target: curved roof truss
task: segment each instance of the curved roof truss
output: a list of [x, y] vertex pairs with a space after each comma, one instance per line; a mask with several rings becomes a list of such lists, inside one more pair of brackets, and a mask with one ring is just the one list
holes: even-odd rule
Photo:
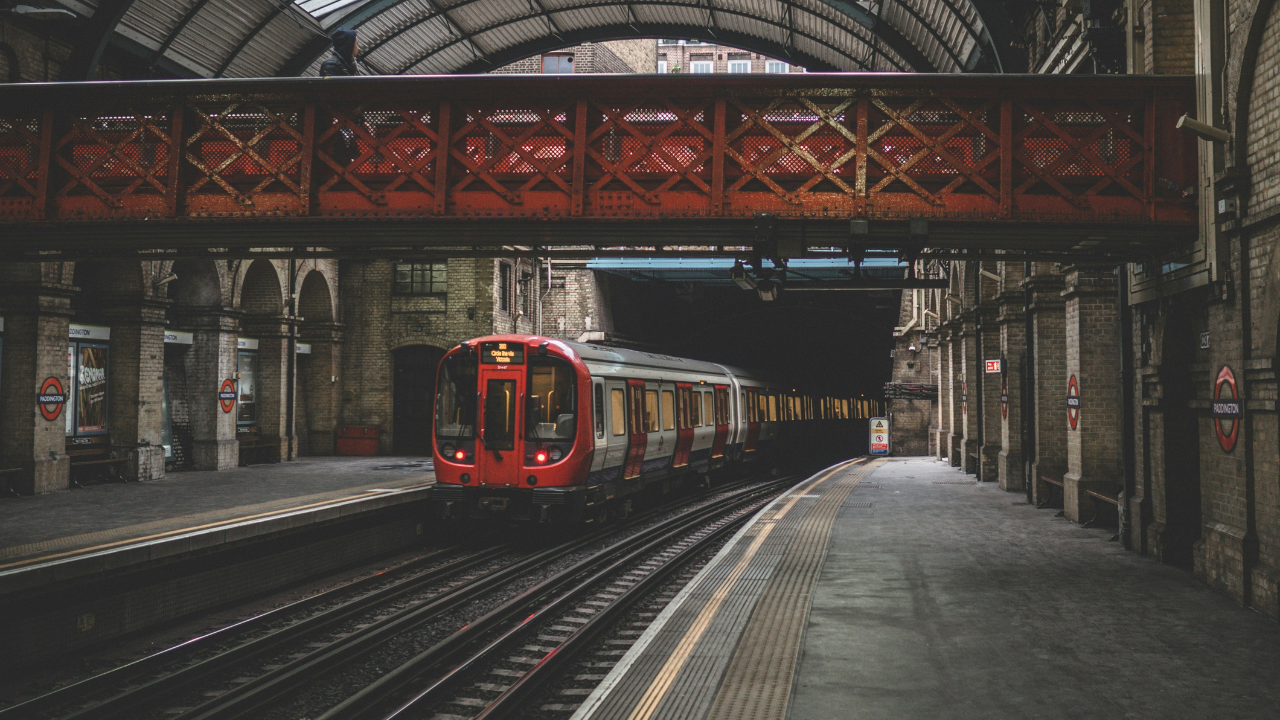
[[60, 4], [84, 19], [83, 51], [71, 59], [65, 71], [67, 79], [92, 77], [102, 50], [108, 42], [138, 54], [153, 67], [180, 77], [252, 77], [314, 74], [328, 47], [327, 33], [338, 28], [359, 29], [361, 59], [378, 73], [441, 74], [488, 71], [524, 58], [586, 42], [643, 37], [687, 38], [735, 46], [817, 70], [836, 71], [998, 72], [1014, 70], [1013, 31], [1001, 0], [40, 0]]
[[[300, 4], [319, 18], [325, 29], [352, 28], [361, 32], [360, 58], [376, 71], [391, 74], [435, 74], [488, 71], [515, 60], [583, 42], [638, 37], [681, 37], [737, 46], [818, 70], [842, 71], [863, 70], [937, 72], [1002, 71], [1005, 63], [993, 36], [1003, 36], [1010, 23], [994, 0], [881, 0], [852, 2], [845, 0], [300, 0]], [[319, 57], [295, 58], [293, 65], [315, 65]], [[999, 18], [993, 23], [979, 10], [979, 5]]]

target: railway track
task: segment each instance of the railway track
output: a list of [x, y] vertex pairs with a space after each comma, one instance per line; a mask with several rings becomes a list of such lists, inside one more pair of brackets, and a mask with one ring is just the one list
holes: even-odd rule
[[[386, 713], [365, 713], [374, 706], [370, 701], [340, 706], [321, 716], [320, 720], [341, 720], [365, 716], [396, 720], [431, 717], [455, 719], [466, 718], [493, 720], [527, 708], [527, 700], [597, 641], [608, 628], [693, 559], [732, 533], [773, 495], [772, 490], [787, 486], [793, 479], [787, 478], [758, 493], [734, 498], [720, 506], [689, 514], [637, 543], [622, 543], [610, 549], [609, 563], [470, 654], [422, 690]], [[448, 662], [454, 659], [445, 655], [440, 661]], [[618, 648], [606, 652], [621, 653]]]
[[[240, 622], [1, 711], [0, 718], [65, 717], [78, 719], [163, 717], [187, 720], [261, 716], [272, 704], [324, 676], [356, 663], [372, 651], [460, 609], [475, 606], [479, 599], [585, 549], [614, 533], [622, 534], [672, 508], [668, 506], [648, 512], [619, 527], [606, 528], [500, 565], [503, 558], [519, 552], [505, 544], [450, 558], [457, 550], [444, 550]], [[749, 488], [641, 531], [559, 572], [457, 632], [439, 644], [453, 651], [473, 641], [480, 630], [490, 630], [518, 607], [527, 607], [552, 591], [608, 565], [621, 546], [654, 537], [659, 528], [675, 528], [672, 523], [760, 492]], [[399, 691], [396, 681], [411, 682], [436, 663], [437, 654], [413, 658], [335, 707], [330, 714], [368, 708], [386, 700], [385, 690]], [[387, 584], [385, 574], [408, 575]], [[751, 484], [747, 480], [724, 490]]]

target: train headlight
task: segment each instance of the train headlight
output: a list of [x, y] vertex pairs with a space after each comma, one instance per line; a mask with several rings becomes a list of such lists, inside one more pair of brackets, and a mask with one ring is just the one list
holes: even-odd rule
[[546, 463], [548, 459], [548, 455], [547, 451], [543, 450], [538, 450], [534, 456], [535, 462], [541, 464]]
[[563, 455], [563, 451], [558, 447], [551, 447], [548, 452], [549, 457], [551, 461], [557, 461], [561, 459]]
[[459, 449], [454, 453], [454, 458], [458, 461], [463, 461], [466, 459], [466, 455], [465, 450]]
[[455, 456], [455, 448], [450, 444], [446, 444], [441, 446], [440, 450], [442, 455], [447, 458], [451, 458]]

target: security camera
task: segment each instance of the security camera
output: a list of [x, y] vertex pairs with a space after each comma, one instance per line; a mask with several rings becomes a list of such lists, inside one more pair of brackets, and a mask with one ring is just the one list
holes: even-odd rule
[[1185, 113], [1179, 119], [1176, 124], [1176, 128], [1210, 142], [1225, 143], [1231, 139], [1230, 133], [1214, 126], [1192, 119]]

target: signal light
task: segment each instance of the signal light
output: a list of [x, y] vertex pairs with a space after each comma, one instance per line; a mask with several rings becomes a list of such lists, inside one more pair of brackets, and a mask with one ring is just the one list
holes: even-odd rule
[[464, 461], [466, 456], [464, 450], [458, 449], [454, 454], [454, 458], [459, 461]]
[[540, 450], [535, 453], [534, 459], [538, 463], [545, 463], [548, 459], [548, 455], [546, 451]]

